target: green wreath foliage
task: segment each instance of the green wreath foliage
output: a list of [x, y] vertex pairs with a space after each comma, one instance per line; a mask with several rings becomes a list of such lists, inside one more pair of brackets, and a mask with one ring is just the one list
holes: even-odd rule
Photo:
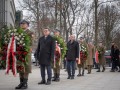
[[[1, 31], [0, 37], [1, 35], [0, 44], [1, 51], [0, 55], [1, 59], [0, 60], [0, 67], [1, 67], [5, 68], [6, 64], [7, 48], [11, 37], [14, 36], [16, 41], [16, 52], [15, 52], [17, 60], [17, 69], [19, 68], [18, 72], [24, 72], [25, 70], [26, 65], [28, 65], [28, 57], [29, 53], [31, 46], [30, 48], [31, 44], [31, 37], [26, 33], [25, 32], [23, 29], [19, 28], [18, 29], [10, 28], [4, 27], [6, 28], [2, 28]], [[21, 59], [20, 57], [21, 55]]]
[[61, 54], [62, 60], [66, 54], [66, 52], [67, 48], [65, 43], [62, 37], [58, 36], [54, 36], [55, 42], [56, 40], [59, 45], [61, 49], [61, 53], [62, 55]]

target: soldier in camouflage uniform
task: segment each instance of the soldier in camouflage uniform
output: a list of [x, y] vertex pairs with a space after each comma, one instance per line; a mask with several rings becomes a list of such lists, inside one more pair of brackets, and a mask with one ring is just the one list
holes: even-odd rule
[[25, 32], [27, 34], [31, 37], [31, 47], [28, 58], [28, 60], [29, 58], [28, 63], [25, 68], [25, 73], [19, 73], [20, 83], [17, 87], [14, 88], [17, 89], [27, 89], [28, 87], [28, 83], [27, 85], [29, 73], [31, 73], [31, 57], [32, 45], [33, 33], [28, 29], [29, 25], [29, 22], [25, 20], [23, 20], [22, 22], [21, 20], [20, 26]]
[[55, 61], [53, 63], [53, 68], [54, 76], [52, 81], [58, 81], [56, 82], [60, 81], [60, 76], [59, 78], [60, 74], [61, 61], [62, 62], [61, 60], [65, 57], [64, 56], [66, 53], [66, 47], [65, 43], [63, 39], [60, 35], [60, 31], [58, 30], [57, 29], [54, 33], [54, 38], [56, 42], [57, 46], [58, 44], [60, 48], [60, 53], [57, 49], [57, 48], [56, 46], [55, 57]]
[[[87, 44], [84, 40], [83, 37], [80, 37], [80, 45], [79, 43], [80, 51], [80, 64], [78, 64], [78, 76], [77, 74], [78, 78], [80, 76], [84, 76], [85, 65], [87, 57]], [[82, 74], [81, 72], [82, 70]]]
[[102, 70], [103, 73], [105, 70], [105, 65], [106, 63], [104, 55], [105, 53], [105, 48], [103, 44], [101, 43], [103, 42], [99, 42], [99, 44], [97, 48], [98, 52], [98, 62], [99, 60], [98, 64], [98, 68], [97, 72], [98, 72], [102, 71], [100, 69], [101, 65], [103, 69]]

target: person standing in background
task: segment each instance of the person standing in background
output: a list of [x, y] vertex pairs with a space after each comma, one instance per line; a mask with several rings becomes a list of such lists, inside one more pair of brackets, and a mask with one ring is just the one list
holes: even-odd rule
[[[77, 74], [78, 78], [80, 76], [84, 76], [85, 66], [86, 61], [88, 53], [87, 54], [88, 49], [87, 44], [84, 40], [83, 37], [80, 37], [80, 44], [79, 45], [80, 49], [79, 53], [80, 51], [80, 64], [76, 65], [78, 66], [78, 76]], [[81, 72], [82, 70], [82, 74]]]
[[70, 40], [67, 44], [67, 53], [66, 54], [67, 66], [68, 78], [66, 79], [74, 79], [75, 73], [75, 67], [76, 59], [78, 62], [79, 58], [79, 44], [76, 40], [75, 42], [75, 37], [76, 36], [72, 35], [70, 36]]
[[117, 72], [120, 72], [120, 67], [119, 54], [119, 50], [117, 45], [114, 45], [114, 60], [113, 58], [114, 62], [113, 69], [114, 72], [117, 66], [119, 67], [119, 71]]
[[64, 57], [66, 53], [66, 45], [63, 39], [60, 35], [60, 30], [56, 29], [54, 32], [54, 39], [56, 44], [55, 55], [54, 54], [55, 58], [53, 64], [52, 62], [53, 67], [54, 77], [52, 81], [54, 81], [59, 82], [60, 80], [60, 70], [62, 62], [62, 60]]
[[111, 72], [115, 72], [115, 67], [114, 69], [115, 65], [115, 54], [114, 56], [115, 52], [114, 54], [115, 50], [115, 43], [114, 42], [110, 43], [112, 44], [111, 49], [111, 53], [110, 53], [112, 65], [112, 67], [110, 71]]
[[100, 42], [98, 48], [97, 47], [98, 55], [98, 68], [97, 72], [98, 72], [102, 71], [100, 69], [101, 65], [103, 69], [102, 70], [103, 73], [105, 70], [105, 63], [106, 63], [104, 55], [105, 53], [105, 49], [102, 43], [103, 42]]
[[94, 51], [94, 44], [93, 46], [92, 42], [88, 42], [88, 54], [86, 62], [87, 67], [88, 71], [88, 74], [91, 74], [91, 72], [93, 64]]

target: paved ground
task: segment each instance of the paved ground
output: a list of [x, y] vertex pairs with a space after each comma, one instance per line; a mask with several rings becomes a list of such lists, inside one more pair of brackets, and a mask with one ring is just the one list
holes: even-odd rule
[[[92, 74], [88, 75], [86, 74], [87, 72], [87, 70], [84, 77], [78, 77], [76, 76], [74, 80], [69, 80], [65, 79], [67, 78], [67, 73], [63, 70], [61, 70], [61, 81], [59, 82], [52, 82], [52, 84], [50, 85], [40, 85], [36, 84], [41, 80], [40, 73], [40, 71], [38, 67], [33, 67], [33, 70], [31, 75], [30, 73], [29, 82], [29, 86], [28, 90], [120, 90], [120, 73], [118, 72], [112, 73], [108, 71], [110, 70], [108, 67], [104, 73], [103, 72], [97, 73], [95, 69], [93, 69]], [[18, 85], [19, 81], [18, 76], [14, 78], [12, 74], [8, 75], [4, 75], [4, 71], [2, 70], [0, 70], [0, 90], [15, 90], [14, 87]], [[77, 76], [77, 72], [76, 70], [76, 74]]]

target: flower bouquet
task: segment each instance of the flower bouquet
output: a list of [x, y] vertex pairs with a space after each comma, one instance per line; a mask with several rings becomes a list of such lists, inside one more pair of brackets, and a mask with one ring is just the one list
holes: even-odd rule
[[80, 55], [81, 61], [85, 61], [87, 59], [88, 51], [87, 53], [87, 48], [83, 45], [81, 45]]
[[17, 29], [7, 29], [9, 28], [5, 29], [5, 33], [2, 35], [1, 50], [0, 57], [1, 55], [0, 66], [1, 66], [5, 68], [6, 70], [6, 74], [9, 74], [9, 71], [11, 68], [13, 75], [16, 75], [16, 72], [25, 72], [25, 67], [28, 63], [28, 61], [27, 60], [30, 48], [30, 45], [31, 41], [30, 36], [25, 33], [24, 30], [20, 29], [21, 28]]

